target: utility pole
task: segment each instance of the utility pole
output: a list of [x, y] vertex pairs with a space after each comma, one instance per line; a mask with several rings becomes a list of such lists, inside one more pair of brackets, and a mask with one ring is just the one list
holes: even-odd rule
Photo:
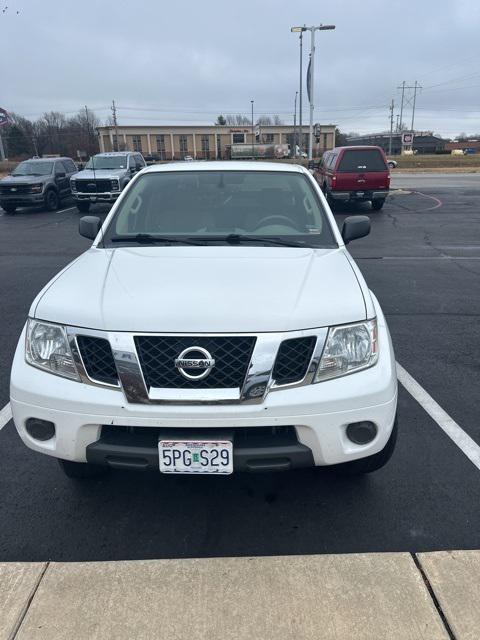
[[113, 120], [115, 131], [115, 140], [114, 151], [119, 151], [118, 132], [117, 112], [116, 109], [115, 102], [116, 101], [112, 100], [112, 108], [111, 106]]
[[[400, 119], [400, 130], [402, 129], [403, 125], [403, 109], [404, 103], [405, 83], [405, 79], [402, 83], [402, 96], [401, 100]], [[400, 89], [400, 87], [397, 87], [397, 89]]]
[[413, 100], [412, 111], [411, 130], [413, 134], [414, 128], [415, 109], [416, 103], [416, 98], [417, 88], [419, 88], [418, 82], [416, 81], [415, 80]]
[[398, 114], [396, 114], [396, 126], [395, 130], [398, 134], [399, 130], [399, 121], [400, 115]]
[[394, 101], [392, 98], [390, 108], [390, 126], [389, 147], [389, 155], [393, 154], [392, 153], [392, 141], [393, 129], [393, 125], [394, 113], [393, 115], [394, 107]]
[[417, 80], [413, 86], [407, 85], [405, 81], [403, 81], [402, 86], [396, 88], [398, 89], [402, 89], [402, 99], [400, 115], [400, 129], [404, 128], [403, 127], [403, 114], [404, 106], [412, 105], [412, 109], [411, 130], [413, 133], [417, 90], [423, 88], [418, 84]]
[[5, 154], [2, 137], [0, 132], [0, 161], [4, 161], [6, 158], [5, 159]]

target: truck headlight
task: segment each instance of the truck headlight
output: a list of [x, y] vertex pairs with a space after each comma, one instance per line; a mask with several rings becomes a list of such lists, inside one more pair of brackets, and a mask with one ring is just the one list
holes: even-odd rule
[[75, 180], [71, 180], [70, 182], [71, 188], [72, 191], [76, 191], [76, 184]]
[[30, 190], [33, 193], [41, 193], [43, 189], [43, 185], [42, 183], [38, 183], [38, 184], [31, 185]]
[[63, 326], [35, 320], [29, 319], [27, 324], [25, 357], [27, 362], [31, 365], [54, 374], [78, 381], [80, 380], [69, 345], [65, 329]]
[[119, 181], [115, 179], [112, 179], [111, 182], [111, 189], [114, 191], [119, 191], [120, 187], [119, 185]]
[[313, 382], [318, 382], [348, 374], [358, 370], [367, 368], [377, 363], [378, 355], [377, 324], [376, 318], [364, 322], [330, 328], [328, 334], [322, 356]]

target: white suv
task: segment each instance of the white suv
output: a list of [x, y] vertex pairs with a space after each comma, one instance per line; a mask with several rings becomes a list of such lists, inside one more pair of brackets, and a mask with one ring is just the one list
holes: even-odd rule
[[298, 467], [334, 465], [340, 472], [365, 473], [382, 467], [392, 455], [396, 438], [397, 381], [391, 340], [381, 308], [344, 245], [370, 231], [369, 219], [363, 215], [347, 218], [340, 233], [319, 186], [307, 170], [297, 165], [256, 162], [170, 163], [142, 170], [128, 185], [101, 226], [99, 218], [88, 216], [80, 220], [80, 234], [94, 240], [92, 247], [60, 272], [35, 298], [16, 351], [11, 378], [11, 405], [16, 427], [25, 444], [33, 450], [59, 458], [62, 468], [69, 477], [86, 477], [112, 468], [154, 468], [163, 473], [228, 474], [235, 470], [280, 470]]

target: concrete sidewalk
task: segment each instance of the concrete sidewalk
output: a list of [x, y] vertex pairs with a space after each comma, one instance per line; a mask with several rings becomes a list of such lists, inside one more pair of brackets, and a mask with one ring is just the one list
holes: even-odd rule
[[0, 564], [0, 640], [98, 640], [102, 639], [237, 640], [308, 640], [331, 639], [340, 640], [421, 639], [425, 640], [472, 639], [480, 638], [480, 551], [453, 551], [413, 555], [403, 553], [195, 559], [74, 563], [18, 563]]

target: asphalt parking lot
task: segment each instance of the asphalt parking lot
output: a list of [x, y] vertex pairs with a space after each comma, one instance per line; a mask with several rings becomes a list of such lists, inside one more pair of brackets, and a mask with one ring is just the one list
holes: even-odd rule
[[[10, 421], [0, 431], [0, 561], [59, 561], [394, 551], [422, 551], [479, 548], [480, 514], [478, 507], [480, 471], [406, 390], [400, 386], [399, 411], [400, 438], [393, 458], [383, 470], [363, 479], [340, 479], [327, 471], [312, 470], [282, 474], [236, 475], [227, 478], [179, 477], [113, 471], [107, 478], [78, 486], [63, 476], [55, 461], [26, 449]], [[372, 235], [351, 245], [351, 250], [387, 316], [398, 361], [472, 440], [480, 446], [478, 403], [480, 384], [480, 176], [395, 175], [393, 192], [382, 212], [371, 212]], [[22, 211], [13, 217], [0, 214], [0, 410], [8, 401], [9, 369], [18, 337], [34, 296], [55, 273], [90, 244], [76, 233], [80, 214], [66, 203], [59, 212]], [[336, 216], [339, 224], [350, 211], [339, 211]]]

